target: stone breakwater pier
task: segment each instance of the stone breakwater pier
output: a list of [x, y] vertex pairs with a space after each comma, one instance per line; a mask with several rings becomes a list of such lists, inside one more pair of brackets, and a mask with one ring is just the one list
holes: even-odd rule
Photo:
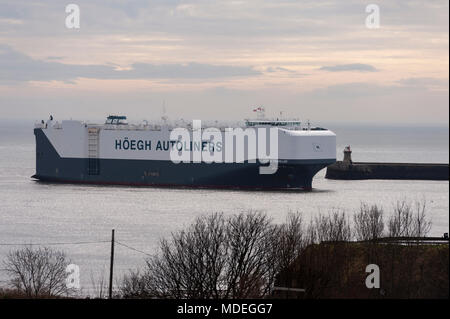
[[364, 162], [353, 162], [351, 158], [352, 151], [348, 145], [344, 150], [344, 157], [343, 161], [339, 161], [327, 167], [326, 179], [349, 180], [374, 179], [390, 179], [413, 180], [449, 180], [449, 164], [419, 163], [386, 163]]

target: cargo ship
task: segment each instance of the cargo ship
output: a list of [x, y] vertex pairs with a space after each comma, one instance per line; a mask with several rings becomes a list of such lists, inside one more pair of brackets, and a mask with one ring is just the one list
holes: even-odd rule
[[[110, 115], [104, 124], [96, 124], [72, 120], [55, 121], [52, 116], [45, 122], [41, 121], [35, 125], [34, 132], [36, 143], [36, 174], [31, 177], [41, 181], [71, 183], [121, 185], [167, 187], [210, 188], [273, 190], [311, 190], [313, 177], [317, 172], [336, 161], [336, 135], [328, 129], [313, 127], [309, 124], [303, 126], [299, 120], [267, 119], [260, 113], [258, 118], [245, 120], [242, 125], [235, 125], [239, 132], [234, 137], [235, 144], [230, 146], [220, 137], [220, 133], [228, 132], [233, 128], [219, 127], [214, 130], [216, 139], [211, 149], [211, 138], [205, 141], [205, 132], [201, 137], [199, 152], [218, 155], [214, 161], [191, 161], [195, 154], [190, 156], [190, 161], [173, 161], [174, 145], [183, 145], [171, 137], [177, 126], [169, 124], [166, 120], [153, 124], [146, 121], [139, 124], [128, 124], [126, 116]], [[266, 142], [268, 150], [274, 134], [277, 141], [277, 153], [273, 158], [266, 157], [265, 162], [255, 157], [255, 151], [249, 151], [252, 145], [258, 148]], [[247, 147], [244, 157], [235, 156], [231, 159], [224, 160], [231, 148], [235, 151], [239, 145]], [[254, 134], [261, 139], [264, 135], [266, 140], [262, 142], [249, 142], [249, 130], [267, 130], [268, 134]], [[196, 144], [194, 139], [188, 143], [184, 142], [185, 151], [194, 152]], [[192, 138], [197, 128], [190, 124], [182, 125]], [[274, 163], [276, 168], [272, 173], [261, 173], [261, 167], [269, 166]]]

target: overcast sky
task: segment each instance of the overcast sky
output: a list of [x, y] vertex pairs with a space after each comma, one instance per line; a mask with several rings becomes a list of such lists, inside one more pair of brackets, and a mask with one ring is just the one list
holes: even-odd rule
[[[283, 114], [317, 122], [365, 122], [419, 124], [448, 124], [449, 107], [449, 32], [448, 1], [419, 0], [411, 1], [312, 0], [234, 1], [210, 0], [194, 1], [158, 0], [82, 0], [60, 1], [0, 0], [0, 119], [40, 119], [52, 114], [57, 118], [100, 119], [111, 113], [126, 114], [131, 120], [154, 119], [161, 117], [164, 102], [170, 118], [239, 120], [251, 116], [254, 106], [264, 105], [269, 115]], [[80, 29], [68, 29], [65, 24], [66, 16], [65, 8], [71, 2], [80, 7]], [[366, 27], [366, 5], [376, 3], [380, 9], [380, 28], [373, 29]]]

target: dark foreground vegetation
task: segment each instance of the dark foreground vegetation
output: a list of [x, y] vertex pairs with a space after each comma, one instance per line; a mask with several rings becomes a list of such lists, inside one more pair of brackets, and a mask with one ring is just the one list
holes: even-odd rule
[[[280, 291], [274, 292], [273, 298], [375, 298], [449, 298], [449, 250], [448, 245], [420, 245], [412, 243], [408, 245], [403, 245], [392, 243], [342, 243], [325, 243], [308, 246], [294, 263], [279, 275], [277, 285], [287, 287], [301, 287], [305, 289], [304, 294], [293, 291]], [[380, 270], [380, 289], [367, 289], [365, 282], [368, 275], [364, 270], [368, 264], [376, 264]]]
[[[362, 204], [351, 220], [343, 211], [335, 210], [327, 214], [318, 214], [308, 222], [304, 221], [300, 213], [290, 213], [284, 223], [276, 224], [264, 214], [257, 212], [227, 216], [218, 213], [197, 218], [193, 224], [186, 229], [172, 234], [170, 238], [161, 240], [158, 254], [147, 259], [145, 267], [131, 272], [119, 280], [114, 294], [116, 298], [179, 298], [202, 299], [279, 298], [448, 298], [448, 270], [449, 256], [448, 244], [425, 244], [423, 239], [430, 232], [431, 222], [427, 217], [425, 204], [397, 202], [386, 219], [382, 208], [375, 205]], [[71, 293], [64, 288], [65, 278], [59, 275], [68, 263], [63, 253], [46, 248], [34, 250], [29, 247], [24, 250], [12, 251], [3, 264], [11, 277], [10, 290], [0, 290], [0, 297], [13, 298], [24, 296], [29, 298], [63, 296]], [[370, 264], [377, 264], [380, 270], [380, 288], [366, 288], [366, 266]], [[301, 291], [286, 291], [287, 288], [303, 289]]]

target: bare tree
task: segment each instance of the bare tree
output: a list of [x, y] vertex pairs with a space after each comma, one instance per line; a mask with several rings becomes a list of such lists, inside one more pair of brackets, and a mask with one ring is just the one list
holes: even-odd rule
[[384, 227], [383, 216], [383, 209], [375, 205], [370, 206], [365, 203], [362, 203], [359, 212], [354, 215], [354, 227], [356, 239], [361, 241], [366, 240], [373, 240], [379, 238], [383, 236]]
[[274, 225], [266, 215], [258, 212], [249, 212], [228, 217], [218, 214], [198, 218], [188, 229], [172, 234], [171, 239], [161, 241], [160, 254], [147, 260], [147, 266], [144, 272], [131, 272], [123, 279], [120, 289], [122, 296], [134, 298], [214, 298], [260, 298], [268, 295], [277, 275], [282, 267], [287, 267], [298, 255], [303, 244], [302, 223], [300, 214], [288, 214], [286, 225]]
[[266, 215], [259, 213], [250, 213], [248, 214], [240, 214], [232, 217], [228, 220], [227, 227], [228, 262], [225, 274], [225, 298], [237, 298], [260, 297], [268, 293], [275, 275], [272, 265], [270, 263], [274, 261], [272, 257], [276, 246], [273, 241], [273, 233], [277, 231], [271, 224]]
[[66, 268], [70, 263], [65, 256], [64, 252], [45, 247], [34, 249], [30, 245], [22, 249], [11, 251], [8, 255], [4, 263], [6, 272], [11, 276], [10, 285], [28, 297], [44, 297], [59, 296], [68, 293], [69, 289], [66, 286], [66, 279], [67, 277]]
[[152, 289], [151, 282], [148, 277], [148, 273], [140, 274], [142, 273], [138, 270], [134, 271], [131, 271], [123, 277], [122, 281], [118, 284], [118, 294], [123, 298], [131, 299], [146, 298], [152, 298]]
[[[311, 284], [325, 287], [332, 279], [329, 266], [324, 266], [321, 260], [339, 260], [345, 257], [347, 246], [340, 250], [340, 255], [336, 255], [333, 248], [352, 239], [352, 231], [349, 220], [343, 211], [335, 210], [326, 215], [318, 214], [305, 230], [301, 214], [288, 214], [286, 222], [276, 226], [264, 213], [252, 212], [225, 217], [221, 214], [200, 217], [187, 229], [173, 233], [170, 239], [161, 240], [159, 254], [146, 260], [145, 270], [131, 272], [123, 278], [119, 291], [124, 298], [180, 298], [201, 299], [242, 298], [260, 298], [269, 296], [275, 280], [279, 274], [295, 267], [297, 261], [319, 252], [320, 257], [315, 265], [307, 271], [314, 272]], [[404, 234], [427, 233], [430, 223], [426, 220], [424, 206], [417, 206], [415, 215], [409, 206], [403, 203], [397, 203], [396, 214], [389, 220], [389, 231]], [[384, 226], [382, 209], [375, 205], [362, 204], [359, 213], [354, 217], [356, 237], [363, 240], [382, 237]], [[350, 266], [344, 260], [341, 275], [345, 277]], [[323, 242], [332, 242], [319, 245], [306, 246]], [[285, 275], [283, 280], [289, 280], [289, 276]]]
[[413, 236], [416, 237], [423, 237], [427, 236], [431, 229], [432, 222], [426, 218], [426, 203], [425, 201], [421, 202], [417, 201], [415, 203], [415, 212], [413, 218], [412, 226], [413, 230]]
[[101, 274], [96, 279], [93, 273], [91, 272], [90, 278], [92, 287], [92, 292], [94, 297], [97, 298], [102, 299], [107, 297], [108, 293], [108, 285], [107, 280], [106, 280], [104, 271], [101, 271]]
[[339, 212], [337, 209], [327, 215], [319, 214], [314, 220], [308, 232], [310, 233], [309, 237], [313, 238], [319, 242], [332, 241], [347, 241], [351, 239], [352, 234], [350, 225], [348, 220], [344, 212]]
[[[222, 214], [214, 214], [207, 217], [197, 219], [195, 223], [186, 230], [172, 234], [171, 240], [162, 240], [160, 246], [161, 254], [147, 260], [147, 273], [141, 277], [146, 284], [146, 294], [157, 297], [182, 298], [219, 298], [224, 267], [226, 266], [226, 245], [225, 220]], [[149, 276], [152, 280], [146, 280]]]
[[412, 234], [412, 211], [410, 205], [405, 201], [399, 201], [395, 204], [393, 213], [390, 217], [388, 225], [389, 237], [410, 237]]
[[303, 219], [301, 214], [297, 212], [298, 213], [289, 213], [285, 223], [280, 225], [278, 231], [273, 234], [276, 236], [277, 246], [277, 261], [281, 264], [278, 266], [282, 269], [289, 267], [293, 261], [297, 258], [302, 250], [306, 245], [308, 240], [308, 236], [305, 233], [303, 225]]
[[314, 219], [311, 218], [309, 223], [306, 229], [306, 233], [305, 244], [310, 245], [314, 244], [318, 242], [316, 229]]
[[394, 211], [389, 220], [388, 229], [390, 237], [422, 237], [427, 235], [431, 228], [431, 221], [427, 220], [426, 215], [426, 202], [415, 202], [415, 211], [411, 204], [404, 201], [398, 201], [394, 207]]

